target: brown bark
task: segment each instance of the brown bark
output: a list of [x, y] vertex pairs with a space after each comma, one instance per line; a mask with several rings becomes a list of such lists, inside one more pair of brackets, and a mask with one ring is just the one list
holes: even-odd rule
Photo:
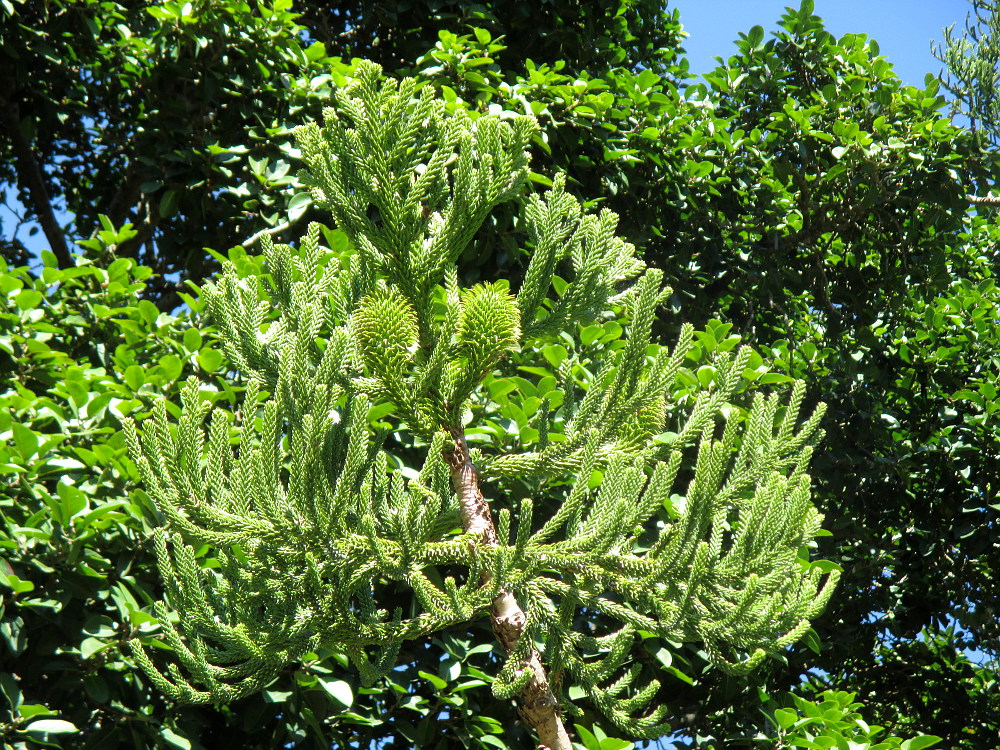
[[52, 251], [55, 255], [60, 268], [69, 268], [75, 265], [62, 231], [55, 217], [51, 202], [44, 180], [42, 172], [29, 142], [22, 131], [20, 110], [16, 97], [11, 72], [6, 68], [0, 71], [0, 123], [9, 134], [15, 158], [15, 166], [20, 181], [28, 191], [35, 212]]
[[[461, 518], [464, 530], [479, 537], [483, 546], [499, 546], [499, 541], [489, 505], [479, 487], [479, 475], [471, 460], [463, 429], [459, 427], [450, 429], [453, 444], [444, 454], [451, 471], [452, 483], [459, 500]], [[518, 711], [522, 719], [535, 730], [539, 739], [538, 750], [571, 750], [572, 745], [561, 718], [557, 702], [537, 650], [532, 647], [521, 668], [531, 669], [533, 676], [519, 693], [516, 700]], [[526, 621], [526, 615], [511, 592], [502, 589], [491, 605], [491, 617], [494, 634], [509, 656], [513, 653], [522, 635]], [[490, 574], [484, 571], [482, 583], [487, 585], [491, 580]]]

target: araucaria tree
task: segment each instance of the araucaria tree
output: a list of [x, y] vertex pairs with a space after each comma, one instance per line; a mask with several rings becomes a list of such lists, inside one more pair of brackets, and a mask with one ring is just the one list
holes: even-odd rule
[[[933, 53], [946, 67], [942, 83], [953, 96], [952, 113], [960, 113], [968, 118], [972, 131], [982, 133], [985, 143], [1000, 145], [1000, 104], [997, 96], [1000, 88], [1000, 3], [996, 0], [970, 0], [973, 7], [966, 21], [964, 34], [956, 34], [954, 25], [944, 30], [944, 42], [932, 48]], [[999, 199], [987, 201], [995, 205]]]
[[[519, 222], [531, 256], [516, 294], [505, 281], [461, 286], [455, 264], [493, 208], [520, 195], [528, 173], [526, 149], [535, 127], [531, 118], [449, 115], [427, 86], [381, 79], [377, 65], [361, 64], [351, 87], [340, 90], [323, 123], [296, 132], [315, 204], [331, 213], [342, 236], [314, 223], [296, 247], [264, 242], [265, 275], [248, 274], [232, 263], [202, 292], [231, 363], [246, 385], [237, 413], [213, 406], [194, 380], [187, 385], [176, 424], [162, 402], [141, 429], [125, 424], [130, 451], [163, 518], [155, 543], [168, 601], [157, 608], [162, 634], [133, 641], [135, 654], [156, 685], [178, 701], [229, 702], [265, 686], [290, 664], [310, 653], [345, 653], [369, 683], [392, 668], [402, 643], [488, 614], [505, 659], [491, 686], [498, 699], [513, 699], [543, 747], [571, 748], [561, 715], [580, 711], [568, 697], [573, 685], [623, 732], [647, 738], [665, 732], [665, 709], [654, 701], [660, 685], [634, 646], [646, 639], [702, 642], [719, 667], [739, 675], [802, 636], [830, 596], [836, 577], [803, 553], [822, 522], [810, 501], [809, 457], [819, 436], [819, 413], [799, 420], [803, 389], [742, 401], [749, 350], [720, 354], [703, 369], [686, 406], [667, 403], [695, 336], [687, 326], [673, 349], [650, 343], [651, 324], [666, 296], [659, 271], [647, 268], [615, 233], [615, 214], [586, 212], [558, 178], [546, 193], [529, 197]], [[514, 394], [508, 384], [526, 383], [542, 395], [519, 402], [533, 422], [516, 436], [481, 429]], [[615, 315], [628, 335], [603, 348], [583, 325]], [[154, 637], [169, 645], [175, 661], [163, 669], [147, 650]], [[528, 378], [502, 378], [515, 365]], [[198, 558], [207, 546], [214, 563]]]

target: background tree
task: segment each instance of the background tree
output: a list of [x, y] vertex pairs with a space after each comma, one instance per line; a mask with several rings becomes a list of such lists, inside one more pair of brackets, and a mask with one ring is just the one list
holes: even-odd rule
[[486, 2], [423, 0], [406, 3], [378, 3], [350, 0], [343, 2], [304, 5], [302, 21], [312, 35], [332, 49], [343, 50], [346, 55], [376, 61], [388, 70], [403, 70], [436, 44], [443, 33], [453, 35], [467, 33], [473, 27], [505, 41], [498, 61], [504, 70], [519, 70], [527, 58], [546, 65], [560, 62], [575, 74], [591, 71], [607, 71], [618, 67], [651, 69], [658, 74], [674, 74], [681, 61], [679, 46], [682, 38], [678, 12], [655, 0], [600, 0], [585, 4], [559, 0], [532, 6], [510, 0]]
[[[126, 258], [110, 260], [106, 249], [128, 239], [131, 230], [101, 230], [91, 251], [103, 262], [84, 261], [62, 270], [52, 252], [44, 251], [40, 272], [0, 262], [4, 304], [0, 306], [0, 550], [0, 689], [3, 695], [0, 728], [3, 744], [14, 748], [60, 745], [84, 747], [189, 747], [188, 734], [212, 746], [212, 726], [189, 711], [172, 709], [144, 682], [122, 648], [132, 631], [153, 620], [141, 610], [158, 592], [151, 555], [144, 551], [149, 505], [141, 496], [127, 496], [131, 471], [120, 432], [120, 416], [142, 409], [152, 394], [176, 394], [178, 379], [195, 372], [211, 372], [222, 360], [190, 326], [158, 311], [150, 301], [135, 299], [151, 272]], [[215, 381], [222, 399], [233, 390], [221, 377]], [[265, 731], [250, 714], [240, 723]], [[288, 739], [285, 728], [270, 740]]]
[[[0, 5], [0, 117], [4, 117], [0, 140], [0, 181], [15, 189], [28, 221], [37, 219], [61, 265], [67, 267], [73, 241], [94, 236], [102, 213], [116, 226], [130, 221], [137, 232], [117, 251], [155, 269], [148, 296], [163, 310], [176, 308], [185, 278], [198, 282], [218, 266], [204, 248], [226, 248], [268, 224], [300, 217], [308, 196], [294, 189], [276, 205], [275, 191], [293, 184], [287, 152], [292, 143], [272, 137], [317, 114], [329, 95], [330, 70], [341, 70], [340, 57], [361, 56], [383, 62], [392, 69], [409, 64], [437, 41], [439, 31], [463, 32], [474, 21], [525, 46], [510, 48], [511, 59], [530, 48], [533, 57], [569, 65], [574, 70], [643, 66], [663, 72], [677, 56], [680, 28], [677, 18], [650, 1], [528, 6], [517, 3], [301, 3], [293, 9], [291, 1], [123, 3], [24, 0]], [[57, 216], [66, 213], [73, 219], [70, 227], [61, 227]]]
[[[254, 214], [273, 210], [258, 186], [284, 179], [278, 167], [257, 176], [223, 152], [237, 132], [249, 130], [252, 138], [284, 124], [297, 103], [288, 98], [282, 76], [296, 75], [326, 55], [320, 47], [301, 44], [289, 1], [271, 4], [219, 3], [172, 3], [28, 2], [0, 7], [3, 37], [0, 101], [4, 103], [3, 169], [0, 179], [14, 186], [29, 216], [38, 216], [62, 268], [70, 264], [63, 248], [100, 230], [99, 214], [108, 216], [115, 227], [130, 221], [136, 231], [117, 251], [122, 257], [134, 257], [156, 270], [150, 295], [162, 309], [178, 305], [172, 274], [199, 279], [214, 265], [204, 247], [229, 247], [234, 237], [248, 234]], [[226, 189], [235, 180], [249, 185], [246, 204]], [[72, 225], [64, 229], [51, 217], [56, 209], [70, 214]]]
[[[964, 197], [995, 178], [976, 138], [943, 120], [933, 79], [924, 90], [902, 87], [871, 42], [856, 35], [834, 40], [806, 5], [786, 16], [772, 41], [754, 29], [738, 44], [739, 54], [709, 78], [715, 114], [765, 148], [737, 148], [737, 171], [746, 155], [749, 171], [739, 179], [729, 170], [710, 182], [707, 200], [731, 244], [717, 302], [728, 306], [727, 316], [794, 376], [806, 378], [830, 407], [826, 421], [831, 450], [821, 458], [822, 504], [829, 514], [840, 508], [829, 554], [845, 564], [845, 593], [816, 629], [831, 651], [815, 662], [830, 675], [816, 677], [817, 685], [849, 685], [865, 699], [874, 719], [902, 729], [916, 727], [947, 737], [951, 744], [988, 747], [998, 733], [990, 667], [977, 671], [965, 654], [972, 647], [988, 660], [997, 656], [996, 619], [985, 615], [996, 596], [992, 572], [997, 563], [995, 539], [998, 434], [990, 419], [997, 380], [995, 337], [976, 321], [996, 308], [994, 222], [968, 217]], [[788, 686], [809, 657], [789, 662]]]

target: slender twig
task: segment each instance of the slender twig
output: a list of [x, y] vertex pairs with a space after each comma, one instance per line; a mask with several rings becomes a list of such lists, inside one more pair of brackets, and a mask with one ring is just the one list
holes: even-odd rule
[[265, 235], [274, 235], [289, 229], [293, 224], [292, 222], [288, 221], [271, 228], [262, 229], [241, 243], [243, 247], [248, 249], [254, 245]]

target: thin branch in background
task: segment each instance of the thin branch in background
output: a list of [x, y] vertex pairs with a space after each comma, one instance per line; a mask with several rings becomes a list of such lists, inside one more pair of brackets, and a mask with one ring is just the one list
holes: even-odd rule
[[970, 195], [966, 197], [970, 203], [977, 205], [996, 206], [1000, 206], [1000, 196], [978, 196]]
[[287, 221], [273, 227], [261, 230], [245, 240], [241, 243], [244, 248], [249, 248], [257, 244], [263, 236], [267, 235], [272, 236], [276, 235], [292, 227], [295, 222]]

